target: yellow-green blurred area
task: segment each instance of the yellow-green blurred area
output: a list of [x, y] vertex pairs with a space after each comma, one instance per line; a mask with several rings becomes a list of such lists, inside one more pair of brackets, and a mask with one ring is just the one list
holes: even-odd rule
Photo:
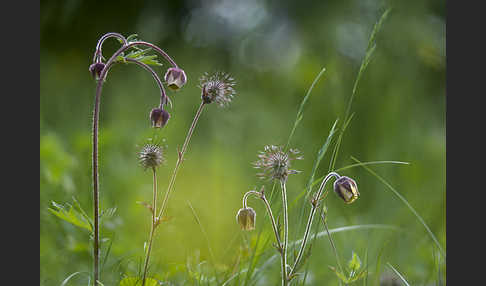
[[[247, 203], [257, 212], [256, 230], [242, 233], [235, 218], [245, 192], [264, 185], [269, 198], [273, 184], [260, 181], [252, 164], [266, 144], [285, 145], [300, 104], [308, 89], [322, 68], [326, 70], [316, 85], [304, 109], [304, 115], [291, 141], [291, 147], [302, 150], [305, 160], [293, 162], [292, 167], [303, 172], [288, 178], [289, 240], [302, 239], [310, 204], [301, 199], [292, 205], [306, 186], [317, 154], [337, 118], [340, 127], [374, 25], [387, 7], [393, 8], [376, 38], [376, 50], [360, 81], [351, 109], [354, 116], [344, 135], [335, 168], [354, 164], [351, 155], [363, 162], [388, 160], [407, 161], [409, 165], [382, 164], [368, 166], [398, 191], [418, 212], [445, 250], [446, 246], [445, 201], [446, 146], [445, 141], [445, 1], [389, 1], [367, 0], [321, 1], [79, 1], [41, 1], [40, 98], [40, 285], [59, 285], [72, 273], [80, 271], [67, 285], [86, 285], [92, 268], [92, 241], [87, 231], [61, 220], [47, 210], [53, 203], [72, 203], [74, 196], [91, 217], [93, 212], [91, 175], [92, 113], [96, 84], [88, 71], [98, 39], [107, 32], [117, 32], [126, 36], [133, 34], [164, 49], [187, 74], [188, 82], [181, 91], [167, 91], [173, 103], [168, 124], [158, 131], [150, 128], [149, 111], [159, 103], [159, 90], [151, 75], [136, 65], [116, 64], [108, 75], [101, 98], [99, 150], [100, 170], [100, 205], [102, 210], [116, 208], [115, 214], [102, 220], [102, 283], [116, 286], [123, 277], [139, 275], [143, 265], [144, 245], [150, 230], [150, 212], [138, 202], [152, 200], [152, 176], [138, 165], [137, 153], [144, 141], [154, 136], [164, 139], [166, 162], [158, 171], [159, 199], [165, 193], [177, 156], [201, 99], [198, 79], [204, 72], [225, 71], [235, 77], [237, 94], [228, 108], [218, 108], [214, 103], [206, 107], [196, 127], [170, 199], [167, 215], [170, 219], [159, 227], [155, 240], [149, 271], [150, 276], [177, 285], [198, 285], [197, 279], [217, 277], [210, 285], [221, 285], [230, 276], [247, 268], [251, 259], [259, 269], [276, 252], [272, 229], [263, 204], [252, 196]], [[326, 199], [328, 228], [375, 224], [394, 226], [400, 230], [364, 228], [332, 234], [342, 265], [356, 252], [369, 272], [368, 278], [355, 283], [371, 285], [380, 279], [383, 285], [396, 285], [398, 277], [386, 263], [393, 265], [411, 285], [433, 285], [444, 283], [444, 260], [424, 227], [405, 204], [396, 197], [385, 184], [360, 166], [340, 172], [356, 180], [361, 196], [356, 202], [347, 206], [332, 190]], [[328, 266], [338, 266], [328, 238], [322, 235], [314, 240], [310, 257], [301, 272], [307, 271], [306, 285], [339, 285], [338, 279]], [[244, 272], [226, 285], [280, 285], [280, 260], [276, 259], [249, 279]], [[326, 175], [335, 139], [316, 172], [316, 178]], [[108, 59], [120, 44], [114, 39], [108, 39], [103, 46], [103, 56]], [[277, 216], [281, 210], [280, 189], [276, 186], [271, 206]], [[165, 66], [154, 68], [161, 78], [170, 65], [161, 58]], [[316, 218], [312, 231], [325, 231]], [[290, 247], [288, 260], [293, 263], [295, 255]], [[300, 223], [302, 205], [306, 216]]]

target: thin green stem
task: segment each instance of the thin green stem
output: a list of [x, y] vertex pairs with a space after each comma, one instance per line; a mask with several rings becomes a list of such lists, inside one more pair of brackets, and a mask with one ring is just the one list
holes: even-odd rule
[[318, 203], [321, 197], [323, 191], [327, 182], [333, 176], [339, 179], [340, 175], [334, 172], [331, 172], [324, 178], [318, 190], [316, 195], [311, 202], [312, 206], [311, 212], [310, 212], [303, 239], [298, 254], [289, 274], [290, 277], [296, 270], [298, 265], [303, 255], [304, 250], [307, 243], [308, 235], [309, 235], [313, 220], [316, 211], [318, 206]]
[[282, 197], [283, 219], [284, 235], [282, 248], [281, 252], [282, 252], [281, 266], [282, 270], [282, 286], [284, 286], [288, 285], [287, 266], [287, 256], [288, 234], [288, 216], [286, 186], [286, 180], [285, 179], [281, 180], [280, 179], [280, 183], [282, 192]]
[[163, 200], [161, 208], [158, 215], [158, 219], [161, 219], [165, 210], [166, 210], [169, 197], [174, 187], [176, 177], [179, 169], [183, 161], [185, 152], [186, 152], [187, 148], [196, 125], [203, 110], [205, 104], [202, 100], [201, 103], [197, 111], [190, 128], [187, 135], [181, 151], [179, 151], [178, 155], [178, 159], [169, 183], [168, 188]]
[[152, 167], [153, 173], [153, 188], [152, 217], [152, 221], [150, 234], [149, 243], [146, 254], [146, 257], [144, 265], [144, 271], [143, 275], [142, 286], [146, 285], [145, 284], [148, 267], [151, 251], [153, 239], [155, 233], [155, 229], [157, 225], [157, 219], [155, 215], [156, 211], [157, 197], [157, 186], [156, 169]]
[[343, 270], [337, 251], [337, 249], [333, 241], [327, 225], [327, 223], [325, 219], [325, 215], [323, 214], [321, 214], [321, 218], [323, 222], [326, 232], [330, 242], [332, 248], [338, 264], [339, 269], [341, 273], [344, 273]]

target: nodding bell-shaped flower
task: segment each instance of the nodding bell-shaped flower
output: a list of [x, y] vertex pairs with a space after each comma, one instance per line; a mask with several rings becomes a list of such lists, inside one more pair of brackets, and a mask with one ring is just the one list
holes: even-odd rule
[[360, 195], [355, 181], [354, 180], [350, 178], [345, 176], [342, 176], [334, 182], [334, 191], [343, 199], [345, 203], [349, 204], [355, 201], [359, 196]]
[[185, 72], [181, 69], [177, 67], [172, 67], [167, 70], [167, 71], [165, 75], [165, 80], [166, 82], [168, 87], [173, 90], [177, 90], [181, 88], [186, 84], [187, 80], [187, 78]]
[[101, 73], [105, 66], [105, 64], [101, 62], [97, 62], [90, 65], [89, 70], [91, 73], [94, 79], [98, 80], [100, 77]]
[[255, 228], [256, 212], [250, 207], [246, 207], [248, 208], [243, 208], [239, 210], [236, 217], [237, 221], [240, 226], [242, 230], [248, 230], [246, 231], [254, 230]]
[[165, 110], [161, 108], [153, 108], [150, 113], [150, 118], [152, 125], [152, 127], [156, 128], [160, 128], [165, 126], [170, 117], [170, 114]]

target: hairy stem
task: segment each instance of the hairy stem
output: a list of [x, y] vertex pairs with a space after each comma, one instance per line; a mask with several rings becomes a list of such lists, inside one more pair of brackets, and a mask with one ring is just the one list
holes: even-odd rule
[[288, 216], [286, 186], [286, 181], [284, 180], [280, 180], [281, 187], [282, 193], [282, 198], [283, 218], [283, 222], [284, 232], [283, 243], [281, 252], [282, 252], [281, 266], [282, 270], [282, 285], [284, 286], [288, 285], [287, 267], [287, 256], [288, 234]]
[[340, 177], [337, 173], [333, 172], [331, 172], [324, 178], [317, 192], [317, 193], [312, 202], [312, 208], [310, 213], [309, 216], [304, 235], [298, 254], [289, 274], [290, 277], [296, 270], [298, 265], [302, 257], [307, 241], [310, 231], [314, 216], [317, 209], [320, 198], [326, 184], [329, 179], [334, 176], [334, 177], [338, 178]]
[[115, 52], [106, 63], [97, 81], [94, 108], [93, 112], [92, 139], [92, 158], [93, 198], [93, 211], [94, 215], [93, 234], [93, 257], [94, 261], [93, 274], [93, 282], [95, 286], [97, 286], [99, 279], [99, 228], [99, 180], [98, 147], [100, 100], [102, 88], [108, 72], [118, 56], [124, 51], [133, 46], [140, 45], [149, 46], [161, 54], [175, 67], [178, 67], [175, 63], [165, 52], [155, 45], [145, 42], [140, 41], [128, 43], [122, 35], [115, 33], [108, 33], [99, 40], [95, 54], [94, 61], [96, 61], [97, 55], [101, 56], [101, 46], [104, 40], [110, 37], [119, 37], [125, 44]]
[[165, 210], [166, 210], [169, 197], [174, 187], [176, 177], [179, 169], [183, 161], [185, 152], [186, 152], [188, 145], [196, 125], [206, 103], [202, 102], [201, 103], [197, 111], [190, 128], [187, 134], [185, 141], [181, 150], [178, 154], [178, 159], [172, 175], [170, 179], [167, 191], [165, 194], [160, 211], [159, 210], [158, 218], [161, 219]]
[[152, 168], [153, 172], [153, 197], [152, 208], [153, 206], [152, 213], [152, 221], [150, 235], [149, 242], [146, 254], [146, 258], [145, 260], [143, 278], [142, 282], [142, 286], [146, 285], [145, 284], [146, 276], [148, 268], [153, 239], [155, 233], [156, 223], [157, 223], [156, 216], [157, 193], [156, 168]]

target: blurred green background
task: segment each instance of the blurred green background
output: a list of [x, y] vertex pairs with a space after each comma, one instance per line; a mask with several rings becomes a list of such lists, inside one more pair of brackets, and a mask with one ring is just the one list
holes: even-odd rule
[[[293, 167], [304, 172], [289, 178], [288, 201], [293, 202], [307, 182], [316, 155], [335, 120], [343, 117], [373, 25], [388, 6], [393, 8], [377, 38], [377, 49], [360, 83], [352, 109], [355, 115], [344, 136], [336, 167], [352, 164], [351, 155], [362, 161], [396, 160], [410, 162], [409, 166], [397, 165], [370, 166], [404, 196], [425, 220], [444, 248], [446, 243], [445, 197], [445, 103], [445, 1], [379, 1], [375, 0], [305, 1], [91, 1], [65, 1], [41, 1], [40, 32], [40, 285], [59, 285], [70, 274], [77, 271], [87, 272], [70, 281], [68, 285], [85, 285], [92, 266], [91, 243], [87, 232], [58, 219], [48, 211], [52, 200], [58, 203], [71, 202], [73, 195], [91, 215], [91, 130], [95, 83], [88, 71], [97, 41], [105, 33], [138, 34], [140, 39], [156, 44], [166, 51], [186, 72], [189, 82], [180, 92], [168, 92], [174, 104], [168, 126], [156, 131], [151, 130], [148, 113], [159, 101], [158, 89], [149, 73], [133, 65], [116, 65], [109, 74], [101, 98], [100, 135], [100, 197], [102, 209], [117, 207], [115, 216], [105, 221], [101, 235], [113, 241], [111, 250], [102, 272], [102, 281], [107, 285], [116, 285], [124, 275], [136, 275], [143, 258], [143, 246], [150, 229], [150, 213], [136, 201], [151, 201], [151, 174], [138, 166], [136, 153], [141, 142], [155, 135], [165, 139], [167, 164], [159, 170], [159, 189], [164, 192], [176, 161], [177, 147], [181, 146], [200, 101], [198, 78], [205, 72], [220, 70], [230, 73], [237, 81], [237, 95], [230, 106], [224, 110], [212, 104], [204, 111], [194, 134], [167, 210], [171, 220], [159, 229], [154, 246], [150, 274], [177, 285], [191, 284], [189, 269], [197, 273], [197, 263], [207, 261], [201, 266], [207, 275], [246, 268], [259, 232], [263, 229], [260, 245], [268, 238], [257, 267], [277, 251], [271, 246], [272, 231], [262, 203], [252, 198], [248, 202], [257, 212], [257, 231], [242, 233], [234, 219], [245, 191], [262, 186], [251, 164], [265, 145], [286, 143], [300, 103], [311, 83], [324, 66], [326, 71], [312, 93], [291, 145], [304, 153], [305, 160], [295, 162]], [[359, 230], [334, 234], [333, 238], [343, 264], [356, 252], [373, 273], [381, 248], [385, 246], [381, 260], [382, 285], [391, 274], [386, 261], [396, 267], [412, 285], [435, 285], [445, 266], [438, 267], [437, 252], [431, 239], [416, 217], [379, 181], [362, 168], [352, 168], [341, 173], [356, 179], [362, 197], [354, 203], [347, 206], [332, 192], [327, 200], [329, 228], [367, 224], [385, 224], [400, 227], [402, 231], [378, 230]], [[308, 266], [307, 285], [338, 285], [338, 280], [327, 265], [337, 265], [328, 239], [322, 236], [314, 244]], [[280, 266], [277, 260], [254, 279], [255, 285], [278, 285]], [[305, 226], [297, 226], [302, 200], [290, 212], [290, 240], [301, 238]], [[105, 42], [103, 53], [107, 59], [118, 47], [118, 41], [111, 39]], [[328, 168], [330, 155], [328, 151], [315, 177], [324, 175]], [[274, 212], [280, 211], [280, 194], [272, 202]], [[161, 77], [169, 66], [165, 61], [164, 66], [156, 69]], [[194, 208], [204, 230], [197, 223], [189, 204]], [[368, 284], [375, 278], [370, 272]]]

